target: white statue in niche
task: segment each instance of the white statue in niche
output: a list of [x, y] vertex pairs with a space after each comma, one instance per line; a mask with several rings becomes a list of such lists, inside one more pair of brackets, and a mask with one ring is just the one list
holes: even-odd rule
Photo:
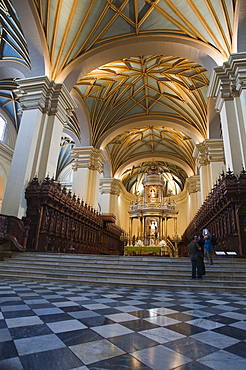
[[155, 236], [156, 238], [157, 234], [157, 222], [154, 220], [152, 220], [150, 226], [150, 234], [151, 236]]

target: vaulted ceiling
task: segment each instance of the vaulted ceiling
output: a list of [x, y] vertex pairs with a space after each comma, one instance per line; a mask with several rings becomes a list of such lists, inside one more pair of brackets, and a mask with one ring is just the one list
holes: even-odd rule
[[[76, 71], [76, 78], [73, 90], [83, 106], [87, 120], [87, 130], [90, 134], [90, 145], [106, 150], [111, 167], [111, 175], [123, 179], [127, 189], [127, 181], [138, 181], [140, 172], [153, 160], [161, 164], [178, 178], [182, 188], [186, 177], [196, 173], [196, 162], [192, 155], [195, 145], [208, 137], [208, 116], [209, 104], [207, 93], [210, 78], [211, 68], [206, 68], [212, 59], [214, 65], [225, 62], [231, 53], [236, 51], [238, 11], [237, 7], [239, 0], [76, 0], [30, 0], [33, 14], [42, 39], [46, 69], [46, 73], [50, 78], [60, 82], [68, 80], [69, 75]], [[79, 117], [74, 116], [66, 127], [79, 139], [83, 136], [84, 128]], [[15, 50], [23, 64], [29, 64], [28, 54], [25, 54], [26, 45], [20, 53], [19, 46], [20, 40], [15, 37], [16, 45]], [[69, 141], [64, 138], [62, 147], [69, 164], [70, 159], [68, 153]], [[134, 41], [136, 48], [127, 48]], [[0, 1], [0, 7], [4, 8], [4, 2]], [[66, 164], [64, 155], [62, 169]], [[146, 42], [146, 48], [139, 45]], [[155, 48], [150, 46], [155, 43]]]

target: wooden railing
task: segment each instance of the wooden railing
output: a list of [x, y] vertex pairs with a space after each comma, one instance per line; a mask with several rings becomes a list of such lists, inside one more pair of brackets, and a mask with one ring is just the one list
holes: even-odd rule
[[218, 244], [215, 249], [227, 251], [235, 251], [238, 256], [246, 256], [246, 171], [243, 169], [239, 176], [235, 176], [230, 170], [225, 174], [221, 175], [218, 181], [200, 208], [183, 235], [182, 242], [185, 243], [192, 239], [193, 235], [198, 234], [206, 227], [208, 230], [218, 238]]
[[52, 179], [48, 177], [39, 185], [38, 179], [34, 178], [26, 189], [27, 211], [27, 217], [31, 219], [30, 230], [27, 246], [28, 250], [48, 251], [84, 254], [123, 254], [123, 243], [121, 239], [122, 230], [115, 224], [115, 218], [111, 215], [101, 215], [74, 195]]
[[14, 216], [7, 216], [9, 215], [0, 214], [0, 245], [4, 245], [7, 241], [10, 244], [9, 249], [14, 250], [25, 251], [28, 237], [29, 227], [29, 223], [26, 218], [20, 219]]

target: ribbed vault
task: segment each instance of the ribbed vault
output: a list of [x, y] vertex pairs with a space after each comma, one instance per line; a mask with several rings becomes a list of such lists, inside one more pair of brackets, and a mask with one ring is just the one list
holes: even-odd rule
[[[164, 180], [164, 196], [169, 197], [167, 196], [175, 195], [182, 191], [185, 180], [187, 176], [184, 170], [183, 171], [180, 167], [168, 162], [155, 161], [155, 165], [159, 168], [160, 173], [161, 173]], [[127, 190], [132, 193], [135, 194], [143, 195], [143, 189], [142, 182], [144, 178], [144, 174], [147, 170], [150, 165], [153, 161], [146, 161], [133, 166], [122, 173], [121, 179]]]
[[[130, 161], [135, 162], [137, 158], [143, 157], [153, 159], [157, 157], [163, 157], [163, 159], [168, 158], [177, 162], [185, 162], [195, 174], [195, 161], [192, 155], [194, 148], [191, 138], [176, 130], [164, 127], [143, 127], [145, 128], [127, 131], [123, 134], [118, 136], [106, 146], [110, 155], [113, 175], [114, 177], [117, 170], [125, 163]], [[182, 175], [181, 182], [186, 178]]]
[[175, 41], [179, 38], [185, 41], [194, 40], [199, 45], [204, 45], [221, 55], [222, 60], [228, 59], [229, 54], [233, 52], [235, 37], [233, 33], [237, 0], [207, 0], [203, 1], [197, 0], [181, 0], [177, 1], [167, 0], [64, 0], [57, 1], [44, 0], [32, 0], [35, 7], [47, 43], [47, 47], [49, 51], [50, 77], [55, 80], [67, 66], [75, 62], [80, 56], [100, 47], [111, 43], [129, 39], [134, 36], [149, 36], [158, 34], [160, 37], [165, 36]]
[[[80, 115], [73, 114], [64, 125], [65, 129], [77, 143], [107, 150], [112, 176], [123, 179], [126, 187], [133, 189], [132, 181], [139, 181], [139, 176], [125, 176], [125, 171], [141, 167], [141, 171], [153, 160], [165, 167], [164, 173], [174, 176], [181, 190], [186, 177], [196, 173], [196, 163], [192, 155], [195, 145], [208, 137], [208, 105], [207, 92], [212, 66], [225, 62], [231, 53], [236, 52], [237, 38], [238, 0], [89, 0], [29, 0], [39, 34], [42, 46], [47, 76], [52, 80], [65, 83], [80, 104]], [[0, 11], [2, 15], [2, 61], [11, 46], [14, 51], [14, 58], [30, 67], [25, 41], [21, 29], [17, 39], [15, 30], [20, 28], [12, 6], [6, 7], [7, 1], [0, 1]], [[71, 160], [68, 148], [74, 144], [64, 139], [61, 146], [61, 154], [58, 165], [58, 175]]]
[[204, 68], [193, 62], [180, 58], [168, 56], [142, 56], [129, 58], [102, 66], [88, 74], [77, 83], [76, 88], [79, 92], [89, 112], [92, 135], [92, 145], [97, 146], [102, 136], [115, 125], [122, 121], [124, 121], [134, 118], [139, 121], [144, 116], [152, 116], [161, 115], [164, 123], [166, 117], [172, 116], [180, 119], [194, 128], [205, 138], [207, 133], [206, 121], [207, 109], [207, 101], [206, 97], [207, 87], [209, 83], [207, 72]]

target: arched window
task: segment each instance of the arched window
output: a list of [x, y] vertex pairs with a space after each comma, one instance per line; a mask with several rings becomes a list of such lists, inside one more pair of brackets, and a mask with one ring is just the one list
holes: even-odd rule
[[0, 141], [3, 141], [4, 137], [5, 129], [6, 125], [6, 121], [4, 117], [1, 115], [0, 116]]

